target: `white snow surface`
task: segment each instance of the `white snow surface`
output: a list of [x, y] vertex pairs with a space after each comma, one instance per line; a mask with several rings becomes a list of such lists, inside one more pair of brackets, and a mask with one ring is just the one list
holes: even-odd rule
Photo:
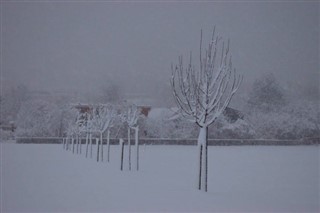
[[319, 156], [320, 146], [249, 146], [209, 147], [209, 160], [208, 193], [196, 189], [197, 155], [197, 146], [140, 146], [140, 171], [128, 171], [128, 162], [125, 158], [125, 171], [120, 172], [120, 165], [119, 146], [111, 145], [111, 162], [95, 162], [96, 158], [86, 159], [84, 155], [77, 155], [63, 149], [61, 145], [27, 145], [7, 143], [0, 143], [1, 149], [1, 206], [0, 212], [319, 212], [319, 175]]

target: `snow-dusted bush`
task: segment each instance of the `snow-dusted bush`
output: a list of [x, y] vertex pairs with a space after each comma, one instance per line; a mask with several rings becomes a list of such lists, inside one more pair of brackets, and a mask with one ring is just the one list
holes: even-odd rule
[[49, 103], [49, 102], [41, 100], [29, 100], [31, 101], [24, 102], [17, 116], [17, 133], [16, 131], [17, 136], [55, 136], [55, 130], [52, 126], [52, 121], [54, 118], [53, 112], [56, 111], [56, 106]]
[[298, 102], [292, 103], [276, 111], [266, 113], [265, 111], [257, 110], [254, 111], [248, 115], [250, 121], [258, 137], [263, 138], [293, 139], [299, 139], [306, 138], [319, 137], [320, 117], [319, 106], [317, 102]]
[[150, 111], [148, 118], [145, 119], [145, 126], [142, 127], [146, 135], [144, 136], [151, 138], [196, 138], [198, 134], [198, 130], [195, 124], [189, 122], [185, 120], [180, 118], [172, 119], [171, 118], [174, 114], [173, 110], [166, 108], [155, 108]]
[[[149, 117], [145, 119], [145, 125], [143, 128], [147, 133], [146, 137], [155, 138], [179, 138], [183, 139], [192, 138], [197, 138], [198, 134], [198, 129], [196, 124], [189, 122], [179, 116], [174, 119], [169, 119], [174, 114], [172, 110], [164, 108], [158, 108], [150, 110]], [[231, 122], [227, 117], [223, 115], [212, 125], [208, 128], [208, 134], [209, 138], [241, 138], [246, 139], [255, 137], [255, 133], [252, 126], [244, 119], [239, 119], [235, 122]]]
[[253, 89], [251, 91], [249, 95], [248, 104], [250, 109], [258, 109], [258, 110], [267, 112], [277, 110], [287, 103], [284, 90], [277, 81], [275, 77], [272, 73], [269, 73], [261, 78], [256, 80], [253, 85]]
[[248, 120], [255, 133], [257, 138], [280, 139], [299, 139], [312, 137], [319, 138], [319, 104], [318, 100], [314, 101], [309, 101], [292, 97], [291, 99], [281, 86], [277, 82], [275, 78], [271, 73], [258, 80], [254, 83], [252, 91], [249, 96], [247, 106], [244, 110], [246, 115], [246, 120]]
[[12, 121], [15, 121], [18, 111], [19, 111], [22, 104], [27, 98], [28, 94], [28, 90], [26, 86], [22, 85], [20, 85], [16, 87], [12, 87], [10, 90], [6, 91], [1, 91], [0, 98], [0, 124], [8, 124]]
[[1, 129], [0, 130], [0, 140], [3, 141], [9, 140], [14, 138], [14, 133], [11, 131], [5, 131]]
[[29, 100], [23, 103], [18, 113], [16, 122], [17, 128], [16, 135], [22, 137], [30, 137], [51, 136], [49, 137], [58, 136], [62, 136], [65, 131], [66, 131], [69, 121], [72, 116], [70, 116], [71, 111], [70, 107], [65, 106], [61, 106], [47, 101], [34, 99], [35, 100]]
[[253, 138], [257, 135], [256, 134], [253, 128], [246, 120], [240, 119], [236, 120], [235, 122], [231, 122], [224, 116], [222, 116], [222, 117], [218, 119], [216, 123], [209, 128], [209, 138], [213, 138], [234, 139], [246, 139]]
[[170, 128], [168, 128], [168, 125], [164, 125], [164, 121], [163, 120], [153, 119], [148, 119], [150, 118], [146, 119], [146, 129], [144, 129], [144, 133], [147, 138], [164, 138], [168, 137], [169, 133], [168, 133]]

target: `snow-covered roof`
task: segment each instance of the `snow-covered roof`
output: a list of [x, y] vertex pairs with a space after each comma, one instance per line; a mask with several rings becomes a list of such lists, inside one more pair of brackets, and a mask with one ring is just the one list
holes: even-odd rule
[[179, 108], [151, 108], [151, 109], [149, 113], [148, 117], [152, 119], [171, 119], [176, 113], [178, 109]]
[[146, 106], [150, 107], [154, 105], [154, 99], [142, 98], [129, 98], [131, 99], [126, 99], [126, 102], [130, 103], [128, 104], [133, 104], [137, 106]]

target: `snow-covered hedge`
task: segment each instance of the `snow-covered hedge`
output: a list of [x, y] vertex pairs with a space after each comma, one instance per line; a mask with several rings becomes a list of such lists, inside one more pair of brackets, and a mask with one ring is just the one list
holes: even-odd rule
[[5, 141], [14, 139], [14, 133], [11, 131], [5, 131], [1, 129], [0, 130], [0, 139], [1, 141]]
[[45, 136], [47, 137], [62, 136], [66, 129], [68, 120], [71, 118], [68, 115], [68, 107], [58, 105], [47, 101], [41, 100], [30, 100], [23, 103], [17, 116], [16, 126], [17, 124], [16, 136], [21, 137], [41, 137]]
[[[182, 118], [173, 119], [169, 119], [170, 115], [170, 110], [156, 110], [152, 109], [150, 115], [146, 120], [144, 127], [147, 132], [147, 137], [156, 138], [180, 138], [184, 139], [191, 138], [197, 138], [199, 129], [196, 124], [189, 122]], [[255, 133], [246, 120], [238, 119], [235, 123], [230, 123], [226, 117], [222, 115], [214, 124], [209, 127], [209, 138], [254, 138]], [[154, 115], [153, 111], [159, 111], [158, 116]]]
[[286, 106], [281, 109], [276, 110], [268, 112], [256, 110], [247, 115], [253, 129], [256, 133], [256, 137], [261, 138], [293, 139], [310, 138], [319, 138], [320, 117], [319, 106], [317, 102], [297, 102]]
[[214, 138], [235, 139], [248, 139], [255, 138], [256, 134], [252, 127], [248, 123], [245, 119], [239, 119], [235, 122], [231, 123], [227, 120], [225, 116], [223, 116], [217, 120], [214, 124], [209, 127], [209, 138]]
[[193, 138], [197, 137], [197, 127], [193, 124], [189, 122], [181, 120], [182, 119], [174, 120], [159, 119], [151, 118], [146, 118], [146, 121], [145, 130], [147, 133], [146, 137], [155, 138]]
[[[235, 122], [231, 123], [223, 116], [217, 119], [215, 123], [209, 127], [209, 138], [215, 139], [219, 139], [223, 138], [228, 139], [288, 139], [315, 138], [319, 138], [320, 116], [318, 102], [300, 102], [290, 103], [279, 109], [267, 112], [264, 110], [254, 109], [244, 113], [244, 119], [239, 119]], [[21, 137], [53, 137], [62, 136], [66, 131], [68, 122], [73, 119], [72, 112], [69, 106], [58, 105], [47, 101], [39, 100], [30, 100], [23, 103], [21, 108], [18, 114], [16, 123], [17, 127], [16, 136]], [[182, 118], [170, 119], [174, 113], [172, 109], [162, 108], [153, 108], [147, 117], [139, 119], [140, 138], [174, 138], [189, 139], [198, 137], [198, 127], [194, 124], [187, 121]], [[111, 130], [111, 137], [120, 137], [127, 138], [127, 132], [123, 123], [117, 120]], [[12, 138], [13, 136], [1, 131], [1, 138]]]
[[[243, 119], [239, 119], [235, 122], [229, 122], [225, 116], [219, 117], [215, 123], [209, 127], [209, 138], [242, 139], [287, 139], [320, 138], [320, 121], [319, 102], [311, 102], [301, 101], [299, 102], [291, 102], [281, 108], [267, 112], [262, 109], [251, 109], [246, 112]], [[152, 109], [149, 117], [145, 121], [144, 129], [147, 133], [146, 137], [155, 138], [198, 138], [198, 130], [196, 125], [182, 119], [178, 119], [172, 120], [168, 119], [170, 112], [169, 110], [156, 110]], [[159, 112], [155, 113], [152, 113], [153, 110]]]

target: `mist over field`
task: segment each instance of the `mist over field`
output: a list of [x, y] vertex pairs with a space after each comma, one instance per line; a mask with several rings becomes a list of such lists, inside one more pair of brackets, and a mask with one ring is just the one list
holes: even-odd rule
[[58, 2], [52, 1], [36, 2], [1, 1], [1, 18], [2, 28], [1, 33], [2, 47], [1, 87], [3, 93], [18, 85], [24, 84], [30, 91], [52, 91], [65, 93], [76, 92], [84, 96], [91, 96], [101, 92], [101, 88], [111, 83], [116, 85], [127, 95], [151, 97], [167, 100], [173, 105], [171, 98], [169, 80], [171, 73], [171, 63], [177, 61], [180, 54], [187, 58], [192, 50], [194, 63], [198, 66], [200, 33], [202, 28], [205, 44], [209, 41], [214, 25], [218, 33], [225, 40], [230, 39], [233, 64], [245, 78], [240, 90], [240, 96], [246, 97], [254, 81], [268, 73], [273, 73], [279, 82], [290, 94], [300, 98], [309, 96], [314, 99], [319, 97], [319, 4], [315, 2], [224, 2], [135, 2]]

